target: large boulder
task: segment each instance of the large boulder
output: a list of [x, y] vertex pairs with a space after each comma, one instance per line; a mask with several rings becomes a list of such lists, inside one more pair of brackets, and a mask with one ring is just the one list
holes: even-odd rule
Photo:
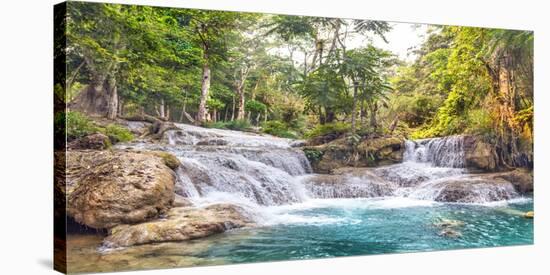
[[216, 204], [203, 208], [181, 207], [172, 208], [163, 219], [132, 225], [120, 225], [111, 229], [110, 234], [104, 241], [104, 245], [108, 247], [123, 247], [142, 244], [164, 242], [169, 242], [182, 241], [205, 237], [232, 229], [253, 225], [254, 223], [245, 213], [244, 209], [238, 206], [227, 204]]
[[488, 172], [495, 171], [499, 169], [499, 159], [495, 149], [495, 146], [485, 141], [479, 136], [464, 136], [464, 148], [465, 166], [470, 169], [483, 171]]
[[392, 164], [401, 162], [403, 158], [404, 146], [404, 140], [396, 137], [381, 137], [364, 140], [355, 147], [345, 138], [337, 139], [326, 144], [315, 146], [306, 146], [303, 149], [311, 163], [314, 171], [318, 173], [331, 173], [336, 169], [349, 166], [354, 167], [373, 167]]
[[168, 211], [174, 200], [175, 173], [165, 164], [163, 158], [150, 154], [116, 150], [112, 151], [67, 151], [66, 156], [66, 178], [58, 180], [56, 184], [65, 184], [65, 188], [58, 188], [65, 193], [67, 204], [67, 214], [72, 217], [78, 222], [93, 228], [110, 228], [120, 224], [127, 224], [143, 222], [155, 218]]

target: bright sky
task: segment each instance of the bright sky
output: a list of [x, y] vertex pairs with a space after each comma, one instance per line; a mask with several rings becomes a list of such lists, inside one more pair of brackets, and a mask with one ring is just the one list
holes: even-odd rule
[[373, 39], [373, 45], [379, 48], [388, 50], [399, 56], [400, 59], [408, 61], [413, 61], [416, 57], [409, 50], [419, 45], [424, 41], [428, 26], [424, 24], [396, 23], [390, 23], [393, 27], [391, 31], [385, 35], [386, 39], [389, 43], [386, 43], [380, 38]]
[[[425, 39], [428, 28], [429, 25], [421, 24], [402, 23], [390, 22], [392, 30], [385, 34], [386, 39], [388, 43], [384, 42], [384, 40], [372, 34], [370, 38], [366, 38], [362, 36], [356, 35], [347, 38], [346, 43], [348, 49], [363, 47], [369, 44], [372, 44], [377, 47], [390, 51], [398, 56], [402, 60], [409, 62], [412, 62], [417, 57], [409, 51], [420, 45]], [[272, 50], [279, 55], [288, 56], [288, 48], [276, 48]], [[303, 55], [299, 52], [294, 52], [294, 61], [298, 64], [303, 62]]]

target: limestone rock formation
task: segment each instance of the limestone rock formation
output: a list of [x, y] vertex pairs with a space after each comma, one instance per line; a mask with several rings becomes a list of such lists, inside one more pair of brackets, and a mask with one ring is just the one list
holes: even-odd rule
[[253, 221], [246, 216], [244, 209], [238, 206], [227, 204], [216, 204], [203, 208], [181, 207], [172, 208], [164, 219], [160, 219], [153, 221], [132, 225], [120, 225], [111, 229], [110, 234], [104, 241], [104, 245], [108, 247], [122, 247], [142, 244], [164, 242], [182, 241], [205, 237], [232, 229], [254, 225]]
[[496, 171], [499, 167], [499, 160], [494, 145], [488, 143], [482, 140], [482, 138], [478, 136], [464, 136], [464, 148], [465, 166], [470, 169], [485, 171], [485, 172]]
[[305, 146], [304, 150], [308, 156], [315, 172], [320, 173], [330, 173], [336, 169], [348, 166], [361, 167], [372, 167], [397, 163], [401, 162], [403, 158], [404, 144], [402, 139], [395, 137], [380, 137], [363, 141], [354, 148], [344, 137], [325, 144], [316, 146]]
[[55, 184], [66, 184], [66, 188], [58, 188], [64, 191], [67, 199], [67, 214], [72, 217], [78, 222], [93, 228], [110, 228], [120, 224], [138, 223], [155, 218], [168, 211], [174, 200], [175, 173], [165, 164], [163, 159], [154, 155], [125, 151], [112, 150], [114, 151], [67, 151], [66, 156], [67, 161], [66, 172], [66, 181], [60, 180]]

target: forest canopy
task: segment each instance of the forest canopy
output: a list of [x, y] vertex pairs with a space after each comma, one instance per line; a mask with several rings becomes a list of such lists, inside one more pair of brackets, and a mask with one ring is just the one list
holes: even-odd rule
[[[67, 71], [65, 83], [55, 83], [57, 99], [67, 104], [71, 111], [113, 119], [148, 115], [160, 120], [195, 124], [200, 126], [246, 130], [255, 129], [274, 135], [291, 138], [313, 137], [333, 133], [364, 139], [386, 135], [401, 135], [408, 138], [422, 138], [461, 134], [480, 134], [500, 145], [502, 157], [511, 165], [519, 165], [518, 152], [533, 147], [533, 32], [526, 31], [446, 26], [429, 26], [425, 41], [413, 50], [417, 58], [411, 62], [401, 60], [394, 54], [369, 43], [375, 38], [385, 40], [393, 25], [381, 21], [198, 10], [127, 5], [69, 2], [66, 13], [55, 15], [63, 18], [67, 45], [62, 49]], [[365, 39], [358, 47], [350, 42], [358, 37]]]

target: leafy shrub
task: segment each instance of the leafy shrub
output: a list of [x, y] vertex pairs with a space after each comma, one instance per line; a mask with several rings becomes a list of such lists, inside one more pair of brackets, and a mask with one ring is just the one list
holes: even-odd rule
[[65, 121], [66, 125], [66, 129], [67, 139], [70, 140], [79, 138], [99, 131], [99, 127], [96, 126], [91, 120], [81, 113], [72, 111], [69, 111], [65, 113], [58, 113], [59, 117], [56, 117], [56, 124], [60, 123], [60, 119], [61, 120]]
[[133, 135], [127, 128], [114, 124], [109, 124], [104, 128], [99, 131], [106, 135], [110, 138], [109, 139], [114, 143], [119, 142], [127, 142], [133, 140], [134, 136]]
[[261, 102], [254, 100], [250, 100], [246, 102], [245, 106], [245, 110], [254, 113], [264, 113], [267, 108], [267, 106]]
[[247, 120], [232, 120], [234, 121], [230, 121], [224, 122], [220, 121], [213, 123], [207, 123], [203, 125], [208, 128], [227, 129], [241, 131], [246, 131], [251, 129], [251, 125], [249, 121]]
[[324, 153], [321, 151], [315, 149], [305, 148], [303, 151], [305, 155], [311, 163], [315, 163], [319, 162], [322, 158]]
[[297, 135], [289, 129], [288, 125], [281, 121], [269, 121], [262, 124], [262, 131], [265, 133], [276, 136], [286, 138], [290, 138], [294, 139], [297, 138]]
[[66, 130], [67, 140], [72, 140], [96, 133], [106, 134], [113, 143], [120, 142], [125, 142], [133, 140], [134, 136], [129, 130], [124, 127], [114, 124], [110, 124], [105, 127], [99, 126], [83, 114], [75, 111], [70, 111], [66, 112], [60, 112], [55, 115], [54, 123], [56, 135], [63, 136]]
[[337, 122], [333, 123], [329, 123], [322, 125], [318, 125], [310, 131], [306, 132], [305, 137], [308, 138], [312, 138], [326, 135], [331, 134], [336, 134], [340, 135], [350, 131], [351, 127], [351, 125], [347, 123], [341, 122]]
[[226, 122], [220, 121], [216, 122], [212, 122], [206, 123], [202, 126], [209, 128], [223, 129], [227, 129], [226, 126]]
[[233, 130], [243, 131], [252, 129], [251, 128], [251, 125], [249, 121], [247, 120], [232, 120], [234, 121], [229, 121], [225, 123], [225, 127], [228, 129]]
[[488, 134], [492, 133], [492, 119], [490, 113], [485, 109], [477, 109], [468, 112], [467, 117], [467, 123], [468, 127], [467, 132], [477, 134]]

